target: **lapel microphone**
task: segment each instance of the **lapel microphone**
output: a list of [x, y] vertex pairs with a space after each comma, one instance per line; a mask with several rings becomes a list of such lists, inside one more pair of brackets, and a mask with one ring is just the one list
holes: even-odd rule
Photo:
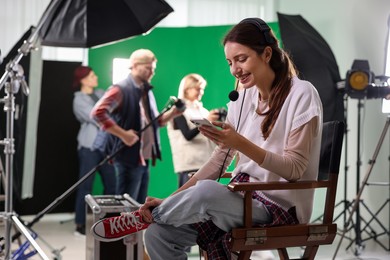
[[235, 101], [238, 99], [239, 95], [238, 90], [237, 92], [239, 81], [237, 80], [235, 89], [230, 92], [228, 96], [230, 100], [234, 102]]

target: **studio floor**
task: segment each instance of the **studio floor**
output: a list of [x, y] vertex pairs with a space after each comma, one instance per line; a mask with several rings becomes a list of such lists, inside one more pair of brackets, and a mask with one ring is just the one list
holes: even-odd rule
[[[83, 236], [78, 236], [74, 234], [74, 222], [73, 224], [74, 215], [69, 213], [63, 213], [59, 214], [48, 214], [44, 216], [38, 222], [33, 225], [33, 229], [38, 235], [37, 243], [49, 259], [58, 260], [62, 259], [67, 260], [79, 260], [86, 259], [86, 238]], [[350, 242], [347, 235], [338, 251], [336, 259], [346, 259], [390, 260], [390, 251], [385, 249], [372, 239], [368, 240], [364, 242], [365, 247], [359, 256], [354, 256], [354, 251], [357, 247], [353, 244], [350, 248], [346, 249]], [[337, 236], [333, 245], [320, 247], [316, 259], [325, 260], [332, 259], [341, 236]], [[195, 246], [190, 253], [189, 260], [199, 259], [198, 249]], [[380, 241], [385, 247], [389, 245], [388, 237], [384, 236]], [[22, 219], [27, 222], [31, 221], [36, 216], [23, 216]], [[300, 249], [293, 249], [292, 255], [300, 256]], [[16, 239], [11, 248], [13, 251], [19, 247]], [[0, 235], [4, 238], [4, 225], [0, 225], [1, 231]], [[27, 259], [42, 259], [38, 254]], [[264, 258], [257, 256], [251, 258], [260, 260]], [[278, 259], [276, 252], [273, 252], [275, 259]], [[4, 255], [0, 255], [0, 259], [4, 259]], [[107, 260], [120, 260], [112, 258]], [[25, 238], [22, 235], [22, 240]], [[175, 259], [166, 259], [173, 260]]]

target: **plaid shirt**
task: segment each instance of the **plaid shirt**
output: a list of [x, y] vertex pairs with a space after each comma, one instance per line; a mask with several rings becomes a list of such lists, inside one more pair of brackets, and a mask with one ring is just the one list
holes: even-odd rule
[[111, 127], [116, 124], [114, 120], [112, 118], [110, 114], [110, 112], [115, 111], [119, 107], [121, 106], [123, 97], [119, 87], [112, 87], [107, 90], [107, 91], [104, 96], [95, 107], [92, 113], [93, 117], [97, 123], [98, 122], [101, 126], [103, 130], [105, 130]]
[[[231, 260], [231, 252], [229, 244], [231, 236], [231, 232], [225, 232], [214, 225], [212, 221], [197, 223], [192, 225], [198, 232], [197, 242], [200, 248], [207, 252], [208, 258], [212, 260]], [[295, 212], [295, 207], [291, 208], [287, 211], [283, 210], [282, 208], [266, 199], [256, 192], [252, 192], [252, 198], [259, 201], [265, 205], [272, 217], [272, 222], [267, 224], [259, 225], [263, 227], [268, 226], [273, 226], [291, 224], [299, 224]], [[231, 180], [231, 182], [249, 182], [249, 175], [245, 173], [240, 173]]]
[[[114, 120], [111, 115], [112, 112], [117, 110], [122, 106], [123, 94], [118, 86], [109, 88], [106, 92], [104, 96], [99, 102], [92, 112], [92, 116], [95, 121], [102, 127], [102, 130], [106, 130], [106, 129], [111, 127], [117, 123]], [[163, 125], [160, 117], [157, 121], [160, 126]], [[146, 115], [141, 114], [142, 117]]]

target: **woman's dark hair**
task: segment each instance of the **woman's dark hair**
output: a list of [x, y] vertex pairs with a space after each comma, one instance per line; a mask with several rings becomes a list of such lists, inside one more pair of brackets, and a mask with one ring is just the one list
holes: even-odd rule
[[79, 89], [81, 84], [81, 80], [87, 76], [89, 75], [89, 74], [92, 70], [92, 68], [88, 66], [84, 66], [80, 65], [74, 71], [73, 79], [73, 83], [72, 85], [74, 89]]
[[289, 93], [292, 85], [292, 77], [297, 74], [295, 67], [286, 52], [279, 47], [277, 39], [272, 31], [269, 31], [270, 37], [274, 39], [273, 43], [270, 44], [266, 41], [263, 33], [258, 26], [244, 21], [234, 26], [223, 39], [223, 46], [228, 42], [235, 42], [244, 45], [253, 50], [260, 56], [263, 52], [266, 46], [270, 46], [272, 49], [272, 54], [269, 65], [275, 73], [275, 78], [272, 84], [269, 99], [269, 110], [261, 115], [265, 115], [264, 121], [262, 123], [261, 128], [264, 138], [267, 139], [271, 132], [285, 100]]

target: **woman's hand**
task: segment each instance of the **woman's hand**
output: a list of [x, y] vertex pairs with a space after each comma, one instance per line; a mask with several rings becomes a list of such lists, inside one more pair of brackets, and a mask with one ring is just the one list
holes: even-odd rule
[[218, 121], [213, 121], [212, 124], [217, 127], [205, 126], [203, 126], [199, 127], [200, 132], [205, 136], [211, 140], [222, 148], [230, 148], [237, 149], [237, 146], [243, 137], [235, 131], [233, 127], [229, 124], [225, 122], [225, 123]]
[[183, 114], [185, 110], [179, 109], [175, 106], [172, 106], [168, 111], [161, 116], [160, 121], [159, 119], [160, 126], [164, 126], [168, 121]]
[[214, 109], [212, 110], [211, 110], [208, 116], [207, 117], [207, 118], [210, 122], [215, 121], [217, 121], [219, 118], [219, 114], [218, 109]]
[[152, 197], [147, 197], [145, 203], [140, 207], [139, 211], [142, 216], [144, 221], [150, 223], [154, 222], [153, 221], [153, 218], [151, 212], [153, 209], [154, 208], [160, 205], [163, 201], [164, 200]]

